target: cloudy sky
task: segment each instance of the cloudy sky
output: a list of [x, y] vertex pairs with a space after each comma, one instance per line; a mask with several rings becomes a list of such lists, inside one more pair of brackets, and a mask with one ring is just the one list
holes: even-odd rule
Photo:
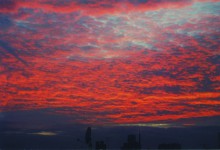
[[[202, 117], [208, 125], [210, 119], [214, 125], [219, 125], [214, 118], [219, 118], [220, 114], [220, 22], [220, 0], [214, 0], [96, 0], [0, 0], [0, 120], [7, 120], [7, 114], [24, 113], [22, 120], [35, 120], [25, 116], [34, 112], [43, 113], [44, 120], [51, 119], [50, 116], [54, 114], [67, 117], [69, 122], [80, 124], [105, 125], [153, 125], [148, 123], [169, 121], [171, 125], [184, 118], [191, 121], [181, 123], [185, 126], [200, 125]], [[20, 119], [15, 117], [10, 119]]]

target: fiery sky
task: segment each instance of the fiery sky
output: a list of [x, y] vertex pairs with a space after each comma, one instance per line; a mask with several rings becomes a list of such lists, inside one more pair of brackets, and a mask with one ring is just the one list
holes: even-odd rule
[[0, 113], [15, 111], [29, 111], [47, 109], [49, 113], [53, 113], [71, 116], [73, 122], [91, 124], [135, 124], [171, 120], [175, 121], [179, 119], [220, 116], [220, 9], [220, 0], [96, 0], [0, 0]]

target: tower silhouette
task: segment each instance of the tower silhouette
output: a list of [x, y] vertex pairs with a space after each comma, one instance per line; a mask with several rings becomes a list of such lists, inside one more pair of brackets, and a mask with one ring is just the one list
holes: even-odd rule
[[88, 146], [88, 148], [92, 148], [92, 140], [91, 133], [92, 135], [91, 127], [88, 127], [86, 131], [85, 137], [85, 141]]
[[133, 134], [129, 134], [131, 135], [128, 135], [127, 139], [127, 143], [126, 141], [121, 148], [123, 150], [137, 150], [141, 149], [140, 140], [140, 133], [139, 136], [139, 141], [136, 141], [136, 136]]

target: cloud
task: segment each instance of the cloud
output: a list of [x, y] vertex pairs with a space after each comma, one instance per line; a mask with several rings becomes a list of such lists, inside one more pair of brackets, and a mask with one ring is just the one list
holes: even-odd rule
[[[81, 1], [21, 1], [14, 1], [16, 6], [10, 7], [13, 11], [8, 8], [0, 18], [2, 21], [0, 25], [6, 30], [0, 30], [0, 51], [1, 55], [0, 80], [0, 93], [2, 97], [0, 105], [2, 112], [17, 110], [33, 110], [50, 108], [52, 113], [64, 114], [71, 117], [77, 123], [106, 124], [144, 123], [153, 121], [170, 120], [177, 120], [183, 118], [214, 116], [219, 116], [220, 112], [216, 109], [219, 104], [219, 47], [218, 37], [219, 17], [217, 10], [219, 3], [188, 1], [113, 1], [97, 1], [93, 0]], [[30, 65], [25, 66], [26, 62]]]
[[16, 6], [17, 8], [17, 4], [15, 0], [1, 0], [0, 3], [0, 12], [10, 12], [15, 10], [16, 8], [17, 10]]
[[27, 64], [24, 60], [20, 58], [18, 52], [16, 52], [16, 49], [15, 49], [8, 44], [8, 43], [1, 40], [0, 41], [0, 48], [1, 46], [3, 50], [7, 53], [15, 57], [15, 58], [21, 62], [26, 65]]
[[56, 136], [58, 134], [55, 132], [50, 132], [42, 131], [40, 132], [32, 133], [28, 133], [30, 134], [44, 136]]
[[[126, 13], [134, 11], [149, 11], [163, 9], [167, 9], [180, 8], [191, 5], [197, 0], [183, 0], [175, 1], [163, 0], [159, 1], [127, 0], [123, 1], [113, 0], [105, 0], [101, 1], [95, 0], [83, 0], [71, 1], [65, 0], [61, 2], [62, 1], [54, 0], [47, 0], [41, 1], [43, 0], [28, 1], [22, 0], [18, 2], [19, 1], [11, 0], [2, 0], [1, 3], [0, 11], [3, 12], [12, 12], [20, 10], [18, 9], [28, 8], [41, 10], [45, 12], [53, 13], [70, 13], [79, 11], [87, 15], [102, 15], [109, 14]], [[217, 1], [211, 1], [214, 2], [219, 2]], [[211, 0], [206, 0], [209, 1]]]
[[5, 30], [6, 29], [13, 25], [13, 21], [8, 17], [4, 15], [1, 15], [0, 13], [0, 28]]

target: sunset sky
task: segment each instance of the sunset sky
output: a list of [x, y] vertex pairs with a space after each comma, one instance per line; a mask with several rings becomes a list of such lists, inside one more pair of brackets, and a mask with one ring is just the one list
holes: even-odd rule
[[[127, 126], [133, 125], [148, 126], [194, 126], [207, 124], [220, 125], [220, 109], [220, 0], [61, 0], [0, 0], [0, 120], [34, 120], [50, 120], [53, 115], [59, 116], [59, 121], [66, 117], [63, 121], [77, 124]], [[33, 118], [24, 116], [38, 111], [38, 117]], [[23, 113], [23, 118], [9, 116]]]

